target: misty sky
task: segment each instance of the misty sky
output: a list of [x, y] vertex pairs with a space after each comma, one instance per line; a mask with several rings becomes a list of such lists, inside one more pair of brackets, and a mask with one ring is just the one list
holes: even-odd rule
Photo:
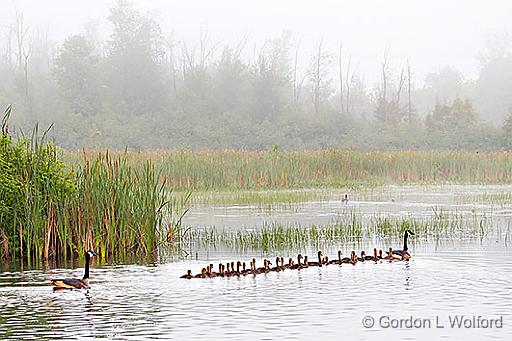
[[[512, 32], [512, 1], [464, 1], [442, 0], [417, 1], [411, 0], [355, 0], [351, 1], [331, 0], [302, 1], [286, 0], [276, 1], [196, 0], [133, 0], [138, 9], [158, 15], [164, 34], [173, 32], [175, 39], [192, 42], [197, 41], [200, 26], [208, 27], [213, 41], [234, 42], [246, 32], [252, 37], [245, 53], [250, 54], [255, 44], [259, 44], [265, 39], [279, 36], [283, 30], [291, 30], [296, 40], [300, 39], [304, 58], [314, 51], [314, 47], [320, 39], [324, 40], [325, 46], [336, 52], [341, 41], [355, 63], [359, 63], [359, 69], [366, 80], [371, 82], [376, 80], [385, 47], [390, 46], [391, 65], [398, 69], [409, 59], [419, 81], [426, 73], [446, 65], [454, 66], [469, 77], [476, 77], [479, 65], [477, 54], [484, 50], [486, 42], [491, 36]], [[114, 1], [84, 0], [1, 0], [0, 25], [12, 23], [15, 10], [23, 12], [32, 29], [47, 29], [52, 41], [59, 44], [68, 35], [82, 32], [84, 23], [91, 19], [105, 20]], [[106, 35], [109, 27], [104, 24]]]

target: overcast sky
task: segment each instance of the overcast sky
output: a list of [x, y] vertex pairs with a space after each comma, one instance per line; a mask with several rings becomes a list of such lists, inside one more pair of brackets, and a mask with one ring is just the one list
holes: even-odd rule
[[[341, 42], [346, 50], [359, 65], [359, 69], [368, 82], [374, 81], [378, 77], [379, 67], [385, 47], [390, 46], [391, 63], [397, 69], [409, 59], [418, 79], [422, 80], [426, 73], [446, 65], [454, 66], [470, 77], [475, 77], [479, 67], [477, 56], [490, 36], [512, 31], [512, 1], [502, 0], [473, 1], [437, 0], [350, 0], [317, 0], [313, 1], [279, 0], [238, 1], [234, 0], [133, 0], [134, 5], [142, 11], [157, 14], [164, 33], [173, 32], [176, 39], [188, 41], [197, 40], [200, 25], [207, 27], [215, 41], [234, 42], [246, 32], [252, 39], [247, 49], [265, 39], [279, 36], [284, 29], [292, 31], [296, 39], [300, 39], [304, 55], [312, 53], [318, 41], [323, 38], [326, 46], [335, 52]], [[105, 20], [114, 1], [86, 0], [0, 0], [2, 4], [0, 15], [0, 25], [11, 23], [15, 10], [24, 13], [25, 19], [32, 29], [47, 29], [52, 41], [59, 43], [68, 35], [82, 32], [84, 23], [91, 19]]]

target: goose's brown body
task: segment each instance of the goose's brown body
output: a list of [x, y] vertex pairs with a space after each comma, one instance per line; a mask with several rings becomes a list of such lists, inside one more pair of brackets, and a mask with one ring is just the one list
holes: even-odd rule
[[85, 270], [83, 279], [73, 278], [51, 279], [51, 284], [57, 289], [90, 289], [89, 282], [89, 271], [90, 261], [91, 257], [97, 256], [95, 255], [97, 254], [90, 250], [91, 251], [87, 251], [85, 257], [86, 257]]

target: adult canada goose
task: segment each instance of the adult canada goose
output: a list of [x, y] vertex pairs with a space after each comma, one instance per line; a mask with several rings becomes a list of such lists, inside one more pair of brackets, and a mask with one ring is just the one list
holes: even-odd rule
[[345, 194], [344, 198], [342, 200], [343, 203], [348, 203], [349, 199], [348, 198], [348, 194]]
[[402, 250], [393, 250], [393, 254], [401, 256], [403, 256], [404, 253], [407, 253], [410, 259], [410, 255], [408, 252], [408, 247], [407, 242], [408, 236], [416, 236], [414, 235], [416, 234], [409, 230], [406, 230], [404, 233], [404, 245]]
[[378, 259], [382, 260], [383, 258], [383, 254], [382, 256], [383, 252], [382, 249], [379, 250]]
[[55, 279], [51, 279], [51, 284], [55, 286], [58, 289], [89, 289], [89, 271], [90, 261], [91, 257], [98, 256], [93, 250], [88, 250], [85, 255], [85, 271], [84, 275], [82, 279], [74, 278]]
[[187, 270], [187, 274], [180, 276], [180, 278], [189, 279], [191, 279], [193, 277], [192, 272], [191, 270]]

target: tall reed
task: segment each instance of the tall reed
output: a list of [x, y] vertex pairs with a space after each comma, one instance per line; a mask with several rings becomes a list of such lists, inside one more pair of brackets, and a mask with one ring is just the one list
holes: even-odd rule
[[172, 195], [153, 163], [149, 160], [135, 166], [127, 162], [127, 155], [118, 153], [114, 156], [107, 152], [82, 153], [80, 161], [68, 168], [64, 165], [54, 144], [45, 140], [45, 134], [39, 139], [36, 128], [30, 138], [22, 137], [15, 138], [8, 132], [7, 121], [11, 111], [8, 107], [4, 117], [0, 139], [0, 247], [4, 258], [17, 257], [29, 263], [43, 259], [60, 259], [83, 255], [87, 249], [93, 249], [102, 257], [118, 259], [135, 254], [151, 255], [156, 253], [159, 246], [175, 242], [181, 235], [181, 218], [188, 195], [178, 196]]
[[[512, 183], [512, 153], [507, 151], [482, 152], [458, 150], [428, 151], [386, 151], [364, 152], [350, 150], [284, 151], [275, 150], [267, 151], [206, 150], [202, 151], [177, 150], [141, 152], [129, 152], [129, 162], [134, 165], [143, 165], [146, 160], [152, 160], [166, 182], [167, 187], [182, 190], [247, 190], [360, 186], [394, 183], [398, 184], [411, 183]], [[72, 160], [78, 158], [78, 153], [70, 153], [65, 156]]]

